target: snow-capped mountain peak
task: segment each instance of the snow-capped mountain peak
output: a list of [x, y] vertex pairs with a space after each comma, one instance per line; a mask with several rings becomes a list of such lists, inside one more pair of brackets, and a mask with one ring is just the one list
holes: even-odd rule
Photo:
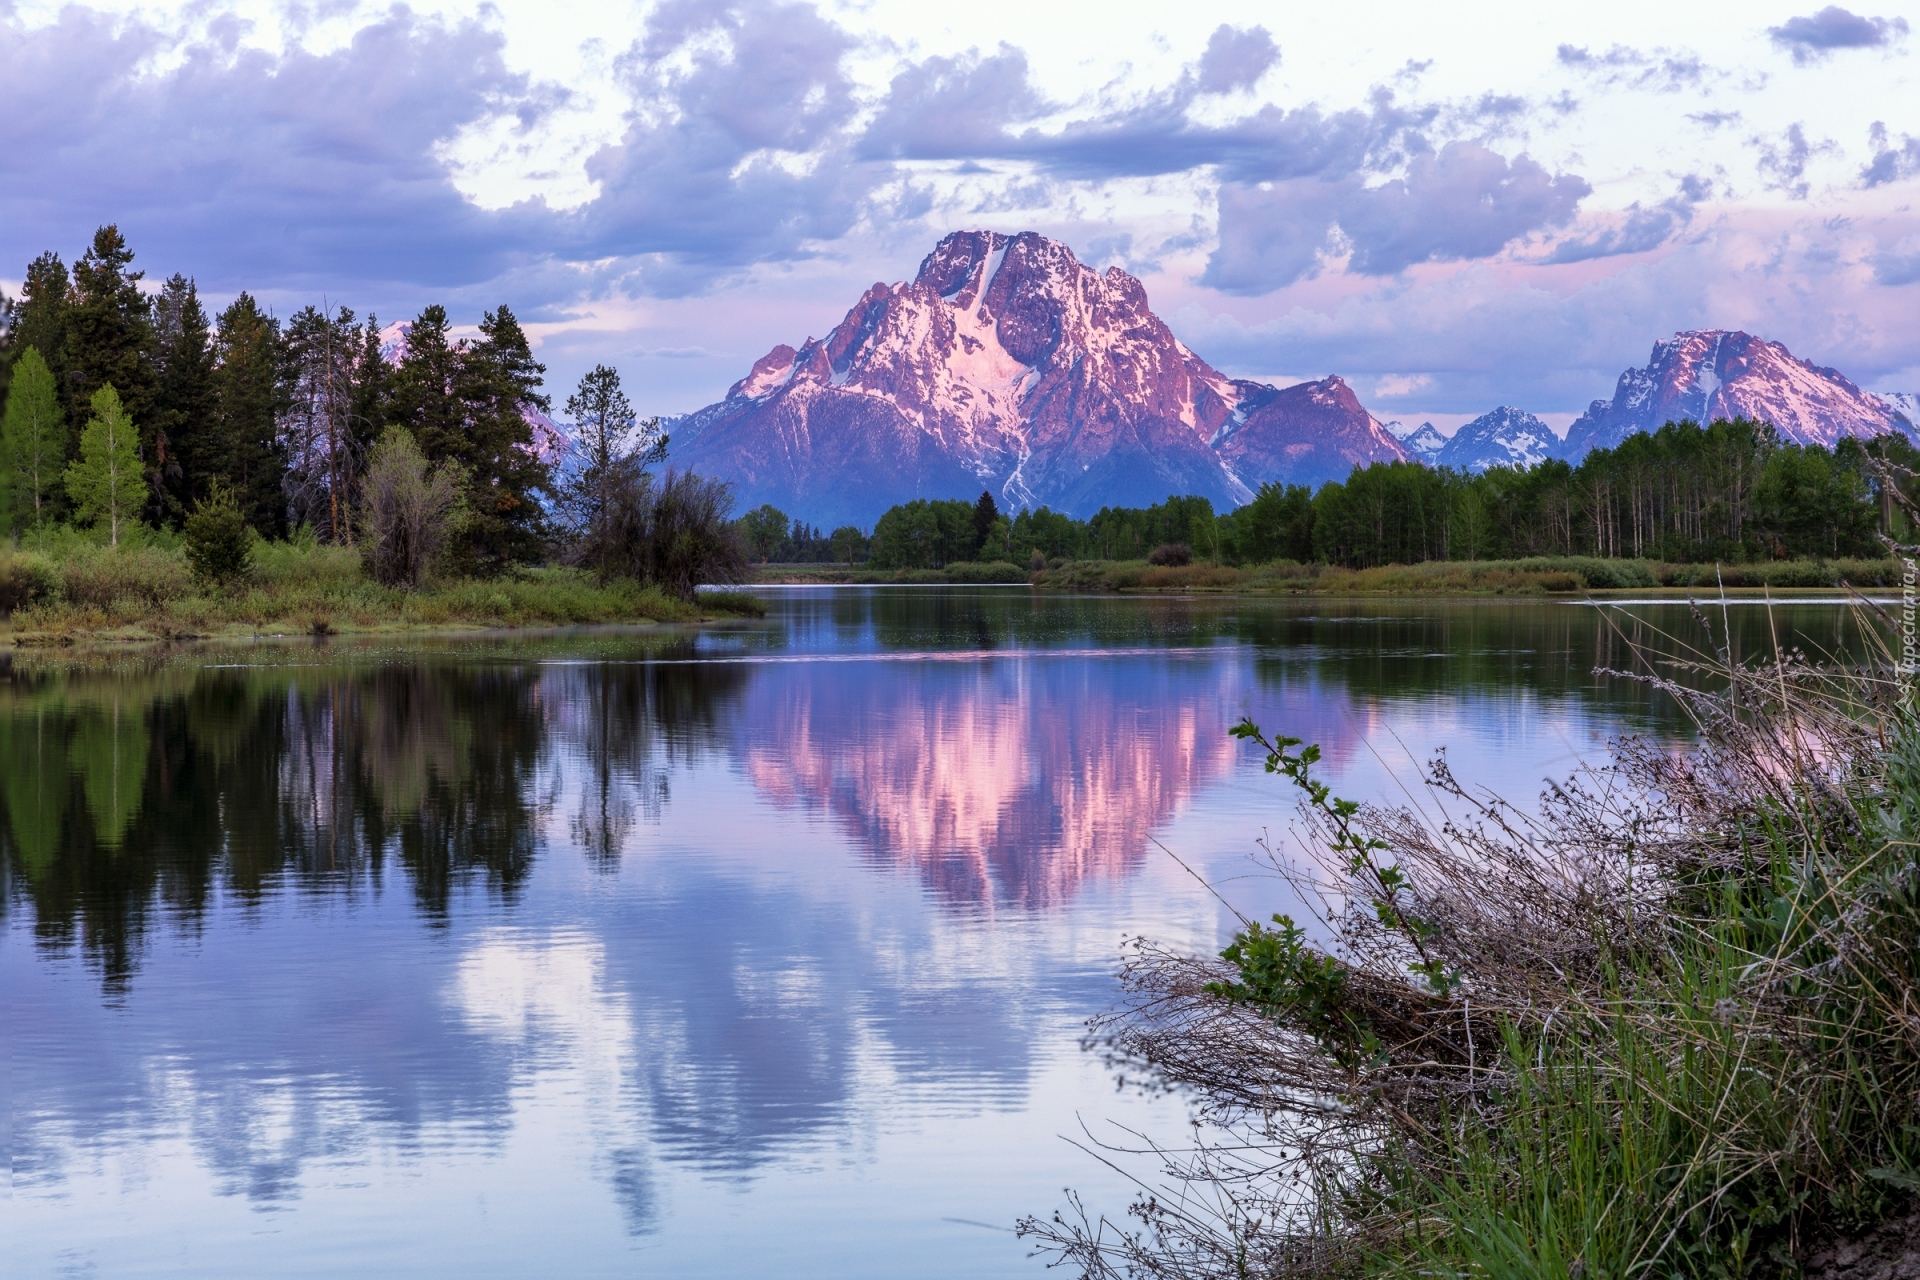
[[1408, 428], [1396, 421], [1384, 425], [1416, 459], [1430, 466], [1435, 464], [1448, 439], [1429, 421], [1421, 423], [1417, 428]]
[[1434, 464], [1477, 473], [1499, 466], [1531, 467], [1553, 456], [1561, 441], [1542, 420], [1532, 414], [1511, 406], [1502, 406], [1462, 426], [1436, 455]]
[[1771, 424], [1785, 440], [1831, 446], [1844, 435], [1870, 436], [1901, 428], [1894, 408], [1885, 398], [1869, 395], [1836, 370], [1795, 358], [1785, 346], [1737, 330], [1685, 331], [1654, 345], [1647, 365], [1621, 374], [1612, 400], [1596, 400], [1572, 426], [1559, 453], [1575, 461], [1593, 448], [1614, 446], [1636, 431], [1652, 432], [1668, 422], [1688, 420], [1704, 424], [1720, 419], [1747, 418]]
[[1038, 234], [951, 233], [933, 249], [909, 283], [872, 285], [825, 338], [770, 350], [719, 402], [671, 424], [676, 463], [731, 480], [745, 505], [772, 502], [822, 524], [870, 521], [889, 505], [917, 497], [966, 497], [988, 488], [1004, 507], [1048, 505], [1083, 516], [1107, 505], [1146, 505], [1183, 492], [1205, 495], [1224, 508], [1244, 502], [1262, 481], [1342, 479], [1356, 461], [1409, 457], [1336, 377], [1286, 390], [1221, 374], [1180, 342], [1152, 311], [1140, 281], [1116, 267], [1099, 272], [1079, 262], [1067, 246]]

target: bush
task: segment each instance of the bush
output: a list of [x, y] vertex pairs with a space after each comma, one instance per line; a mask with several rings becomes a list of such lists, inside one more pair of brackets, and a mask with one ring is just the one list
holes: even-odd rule
[[699, 585], [725, 585], [744, 581], [747, 569], [746, 553], [730, 517], [733, 502], [729, 486], [723, 481], [670, 470], [650, 494], [644, 526], [644, 566], [646, 579], [681, 600], [692, 601]]
[[1193, 555], [1190, 545], [1178, 543], [1169, 543], [1157, 546], [1147, 555], [1148, 563], [1155, 566], [1184, 566], [1191, 563]]
[[29, 552], [9, 552], [0, 555], [0, 613], [9, 615], [20, 608], [52, 599], [59, 591], [59, 582], [54, 567], [44, 556]]
[[251, 536], [239, 507], [224, 484], [215, 482], [208, 497], [199, 501], [185, 523], [186, 554], [194, 579], [203, 584], [221, 586], [233, 583], [247, 576], [250, 568]]
[[390, 427], [373, 451], [363, 489], [364, 511], [362, 525], [370, 535], [365, 551], [369, 569], [381, 584], [417, 590], [446, 546], [456, 526], [462, 485], [457, 467], [445, 461], [431, 470], [409, 431]]
[[60, 595], [67, 605], [110, 610], [126, 602], [149, 608], [189, 594], [192, 579], [185, 559], [178, 553], [154, 548], [123, 545], [116, 548], [94, 546], [70, 555], [54, 569], [60, 581]]

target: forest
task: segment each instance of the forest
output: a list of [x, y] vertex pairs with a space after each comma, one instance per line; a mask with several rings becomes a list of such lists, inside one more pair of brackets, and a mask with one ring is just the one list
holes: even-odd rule
[[[380, 590], [414, 593], [465, 582], [519, 582], [517, 598], [488, 594], [493, 614], [542, 612], [531, 583], [570, 598], [553, 620], [611, 620], [645, 604], [655, 617], [693, 599], [694, 584], [736, 580], [745, 561], [725, 485], [695, 476], [654, 473], [666, 450], [658, 419], [639, 419], [610, 368], [592, 370], [563, 408], [571, 435], [551, 426], [552, 402], [526, 332], [507, 305], [482, 313], [472, 337], [460, 337], [446, 308], [431, 304], [384, 342], [378, 317], [308, 306], [281, 320], [245, 291], [210, 316], [192, 279], [177, 273], [149, 289], [120, 230], [104, 225], [71, 267], [51, 250], [29, 263], [19, 298], [0, 297], [0, 525], [14, 549], [0, 579], [4, 607], [85, 605], [123, 616], [166, 603], [161, 594], [228, 600], [322, 578], [349, 592], [334, 604], [356, 617], [411, 609]], [[286, 603], [254, 599], [253, 613]]]
[[[1920, 454], [1905, 437], [1842, 438], [1833, 449], [1786, 442], [1766, 423], [1723, 419], [1707, 425], [1679, 421], [1587, 455], [1577, 466], [1558, 460], [1473, 474], [1409, 463], [1374, 463], [1317, 489], [1269, 483], [1234, 512], [1216, 513], [1206, 498], [1173, 496], [1151, 508], [1105, 508], [1083, 521], [1043, 508], [1006, 515], [985, 492], [975, 502], [918, 500], [888, 509], [868, 537], [851, 527], [811, 541], [790, 535], [778, 542], [779, 558], [853, 561], [863, 554], [876, 569], [930, 569], [965, 561], [1003, 561], [1036, 568], [1062, 560], [1202, 562], [1239, 566], [1285, 561], [1358, 569], [1439, 561], [1502, 561], [1541, 557], [1580, 557], [1692, 564], [1884, 557], [1882, 534], [1904, 535], [1905, 519], [1882, 483], [1909, 484]], [[785, 518], [772, 511], [760, 517], [769, 530]]]

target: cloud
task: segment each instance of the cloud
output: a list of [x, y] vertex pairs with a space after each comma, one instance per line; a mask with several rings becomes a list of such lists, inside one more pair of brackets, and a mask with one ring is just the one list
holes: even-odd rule
[[906, 68], [894, 77], [879, 110], [857, 144], [858, 154], [870, 159], [968, 159], [1006, 150], [1009, 127], [1030, 121], [1054, 109], [1031, 85], [1027, 61], [1023, 52], [1003, 44], [996, 53], [982, 56], [977, 50], [957, 57], [932, 57]]
[[405, 279], [445, 286], [492, 278], [513, 267], [528, 239], [553, 225], [540, 206], [484, 214], [458, 193], [432, 151], [439, 141], [490, 115], [545, 111], [552, 96], [503, 64], [500, 36], [472, 22], [439, 23], [396, 9], [355, 33], [347, 47], [321, 56], [296, 48], [278, 56], [234, 45], [232, 30], [217, 23], [207, 39], [185, 41], [137, 20], [117, 21], [71, 6], [45, 27], [0, 26], [0, 228], [15, 255], [80, 244], [95, 225], [118, 220], [141, 253], [188, 265], [206, 281]]
[[1636, 201], [1625, 210], [1623, 218], [1584, 236], [1559, 241], [1546, 260], [1558, 264], [1579, 262], [1619, 255], [1646, 252], [1663, 246], [1674, 234], [1692, 221], [1696, 205], [1710, 196], [1712, 183], [1700, 175], [1688, 175], [1681, 180], [1679, 191], [1672, 197], [1653, 206], [1645, 206]]
[[1790, 52], [1795, 64], [1804, 66], [1822, 59], [1839, 49], [1886, 47], [1909, 32], [1909, 24], [1904, 17], [1885, 18], [1857, 15], [1836, 5], [1829, 5], [1814, 14], [1790, 18], [1782, 25], [1768, 28], [1768, 34], [1776, 45]]
[[1874, 121], [1869, 130], [1869, 143], [1874, 153], [1872, 160], [1861, 170], [1862, 185], [1870, 188], [1905, 179], [1920, 174], [1920, 140], [1910, 135], [1903, 135], [1901, 145], [1897, 148], [1891, 145], [1889, 135], [1884, 122]]
[[1202, 278], [1204, 283], [1231, 293], [1262, 294], [1316, 273], [1329, 258], [1344, 249], [1349, 270], [1359, 275], [1392, 276], [1415, 264], [1491, 257], [1523, 235], [1568, 223], [1592, 187], [1579, 175], [1553, 174], [1524, 154], [1510, 160], [1480, 143], [1457, 141], [1409, 160], [1402, 176], [1371, 186], [1357, 170], [1329, 179], [1301, 179], [1264, 185], [1223, 184], [1219, 194], [1219, 245]]
[[1757, 135], [1748, 140], [1759, 152], [1757, 165], [1767, 189], [1783, 191], [1791, 198], [1802, 201], [1808, 197], [1810, 184], [1803, 178], [1809, 163], [1814, 157], [1835, 152], [1838, 148], [1832, 141], [1808, 142], [1802, 123], [1796, 122], [1788, 127], [1778, 140]]
[[1618, 44], [1597, 55], [1585, 47], [1562, 43], [1556, 50], [1556, 59], [1562, 66], [1586, 76], [1597, 85], [1669, 93], [1698, 87], [1711, 75], [1718, 77], [1697, 55], [1661, 48], [1645, 51]]
[[838, 239], [857, 223], [864, 201], [891, 173], [856, 162], [847, 128], [855, 113], [853, 85], [843, 63], [854, 41], [809, 4], [677, 0], [654, 11], [642, 36], [617, 62], [636, 104], [626, 134], [588, 158], [587, 171], [601, 186], [601, 196], [583, 208], [564, 245], [577, 257], [640, 258], [623, 285], [633, 291], [671, 294], [700, 289], [713, 280], [715, 270], [804, 256], [808, 242]]
[[1280, 51], [1265, 28], [1259, 26], [1243, 30], [1223, 24], [1213, 32], [1200, 62], [1196, 79], [1199, 91], [1209, 94], [1222, 94], [1253, 86], [1263, 75], [1280, 62]]
[[1875, 282], [1883, 286], [1896, 287], [1920, 282], [1920, 235], [1910, 235], [1901, 239], [1891, 247], [1873, 254], [1869, 260], [1873, 270]]

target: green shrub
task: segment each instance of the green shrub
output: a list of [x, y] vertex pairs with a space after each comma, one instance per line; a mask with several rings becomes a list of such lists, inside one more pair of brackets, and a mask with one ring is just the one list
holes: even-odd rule
[[59, 581], [53, 565], [46, 557], [37, 553], [12, 551], [0, 554], [0, 613], [9, 615], [18, 609], [53, 599], [59, 591]]
[[225, 586], [236, 582], [248, 575], [252, 537], [242, 513], [225, 485], [215, 482], [208, 497], [199, 501], [185, 523], [186, 556], [195, 581], [204, 585]]

